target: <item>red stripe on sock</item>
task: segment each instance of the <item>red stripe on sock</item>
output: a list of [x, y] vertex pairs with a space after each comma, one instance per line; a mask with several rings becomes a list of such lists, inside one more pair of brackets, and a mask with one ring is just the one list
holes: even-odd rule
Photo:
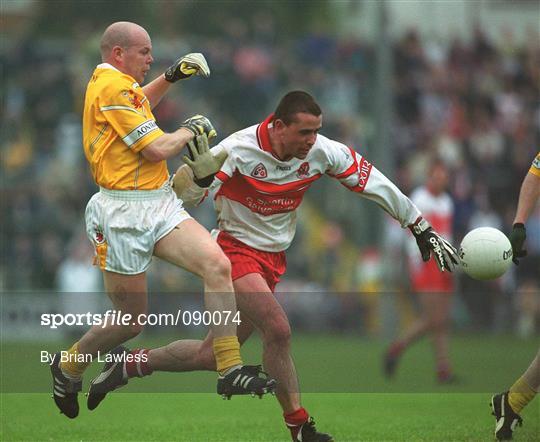
[[137, 377], [141, 377], [146, 376], [152, 374], [153, 370], [148, 363], [148, 355], [149, 349], [137, 349], [130, 351], [129, 356], [126, 357], [125, 367], [128, 378]]
[[303, 424], [308, 421], [309, 415], [303, 407], [291, 413], [287, 414], [284, 413], [284, 417], [285, 421], [288, 426], [298, 426]]

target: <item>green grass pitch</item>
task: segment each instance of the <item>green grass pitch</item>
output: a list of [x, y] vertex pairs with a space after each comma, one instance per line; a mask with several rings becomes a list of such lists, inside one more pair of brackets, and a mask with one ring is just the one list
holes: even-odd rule
[[[293, 352], [300, 379], [304, 405], [315, 418], [319, 429], [333, 434], [336, 441], [492, 441], [494, 424], [488, 405], [491, 394], [507, 388], [527, 367], [538, 348], [538, 339], [519, 340], [498, 336], [457, 336], [452, 341], [452, 358], [461, 382], [443, 387], [436, 384], [433, 373], [433, 360], [428, 342], [419, 343], [405, 355], [395, 380], [388, 382], [380, 374], [380, 358], [384, 347], [381, 343], [351, 336], [329, 336], [295, 335], [293, 339]], [[275, 398], [236, 397], [229, 401], [224, 401], [212, 392], [215, 387], [215, 375], [211, 373], [158, 373], [146, 379], [135, 379], [121, 391], [113, 393], [92, 413], [85, 408], [85, 396], [79, 395], [81, 410], [78, 419], [70, 420], [59, 414], [50, 397], [50, 383], [48, 367], [39, 363], [39, 351], [65, 348], [67, 344], [17, 344], [3, 342], [1, 355], [0, 440], [7, 441], [289, 441]], [[540, 398], [536, 398], [522, 413], [525, 425], [516, 431], [514, 441], [540, 441]], [[259, 343], [255, 340], [243, 350], [247, 363], [258, 362]], [[136, 344], [154, 346], [169, 341], [164, 338], [140, 338]], [[85, 388], [90, 378], [100, 368], [96, 363], [86, 377]]]

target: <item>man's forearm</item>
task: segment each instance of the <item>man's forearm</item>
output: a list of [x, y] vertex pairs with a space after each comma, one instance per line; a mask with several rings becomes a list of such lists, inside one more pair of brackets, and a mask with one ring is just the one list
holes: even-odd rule
[[360, 195], [376, 203], [391, 216], [395, 219], [398, 220], [403, 228], [407, 227], [415, 223], [421, 215], [421, 213], [413, 202], [401, 192], [399, 188], [387, 178], [384, 174], [373, 166], [366, 185], [363, 191]]
[[171, 83], [165, 80], [164, 74], [162, 74], [142, 88], [146, 97], [149, 101], [152, 109], [160, 102], [162, 98], [168, 90], [171, 84]]
[[181, 128], [172, 133], [167, 133], [156, 139], [152, 143], [142, 150], [142, 154], [149, 160], [153, 162], [161, 161], [176, 156], [185, 147], [187, 143], [193, 139], [193, 135], [192, 132], [185, 128]]
[[518, 206], [515, 217], [514, 223], [521, 223], [525, 224], [536, 204], [540, 195], [540, 178], [532, 173], [529, 172], [526, 176], [522, 184], [518, 202]]

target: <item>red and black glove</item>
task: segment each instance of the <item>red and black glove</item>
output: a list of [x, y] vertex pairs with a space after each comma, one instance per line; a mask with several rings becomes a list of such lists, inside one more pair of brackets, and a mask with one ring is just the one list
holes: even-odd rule
[[424, 262], [428, 262], [432, 254], [441, 272], [447, 271], [452, 272], [459, 263], [457, 251], [447, 240], [442, 237], [434, 230], [427, 220], [420, 217], [414, 224], [409, 227], [415, 238]]

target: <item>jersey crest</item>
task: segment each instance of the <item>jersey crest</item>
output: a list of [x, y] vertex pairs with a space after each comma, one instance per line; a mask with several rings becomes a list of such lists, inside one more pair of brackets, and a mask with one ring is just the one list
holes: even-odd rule
[[251, 175], [252, 177], [257, 178], [266, 178], [268, 174], [265, 166], [261, 163], [260, 163], [255, 166], [256, 167], [252, 170]]
[[296, 174], [298, 178], [304, 178], [308, 177], [310, 169], [310, 166], [308, 162], [303, 162], [299, 167]]
[[133, 90], [130, 89], [128, 92], [124, 91], [123, 94], [127, 96], [127, 98], [129, 101], [134, 107], [136, 110], [142, 109], [143, 105], [137, 94], [135, 94]]

